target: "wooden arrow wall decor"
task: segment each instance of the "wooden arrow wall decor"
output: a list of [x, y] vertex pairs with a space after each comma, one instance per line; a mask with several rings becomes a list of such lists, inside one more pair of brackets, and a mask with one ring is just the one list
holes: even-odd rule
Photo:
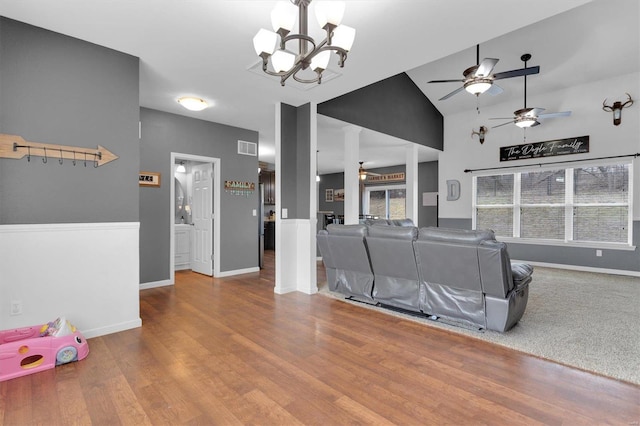
[[42, 157], [42, 161], [46, 163], [49, 160], [58, 160], [61, 165], [66, 160], [71, 160], [74, 166], [78, 162], [84, 162], [85, 166], [87, 162], [93, 163], [95, 168], [117, 159], [119, 157], [98, 144], [97, 149], [92, 149], [54, 144], [47, 144], [27, 141], [18, 135], [0, 134], [0, 158], [21, 159], [25, 157], [30, 161], [32, 156]]

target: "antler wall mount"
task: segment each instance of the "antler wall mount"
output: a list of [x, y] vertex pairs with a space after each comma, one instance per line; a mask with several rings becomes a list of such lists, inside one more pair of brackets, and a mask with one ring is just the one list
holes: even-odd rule
[[472, 140], [474, 135], [478, 135], [480, 144], [483, 144], [485, 140], [485, 136], [488, 132], [488, 128], [484, 126], [480, 126], [479, 130], [477, 131], [476, 132], [473, 128], [471, 134], [471, 136]]
[[623, 103], [620, 101], [616, 101], [610, 106], [606, 104], [607, 99], [604, 100], [602, 110], [613, 113], [613, 125], [618, 126], [621, 122], [621, 113], [622, 109], [632, 106], [634, 102], [629, 94], [630, 93], [626, 93], [628, 100]]

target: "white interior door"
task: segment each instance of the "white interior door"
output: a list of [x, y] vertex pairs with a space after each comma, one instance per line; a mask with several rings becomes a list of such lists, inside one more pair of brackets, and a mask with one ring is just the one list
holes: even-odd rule
[[191, 266], [193, 271], [210, 276], [213, 276], [213, 201], [213, 166], [211, 163], [195, 165], [192, 167], [193, 213], [194, 235], [192, 247], [192, 258]]

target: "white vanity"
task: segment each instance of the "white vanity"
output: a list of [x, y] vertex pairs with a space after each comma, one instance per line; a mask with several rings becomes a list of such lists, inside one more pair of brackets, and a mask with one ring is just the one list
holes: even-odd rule
[[191, 269], [190, 251], [191, 245], [191, 235], [193, 226], [188, 224], [174, 224], [175, 240], [175, 255], [174, 259], [175, 265], [175, 270]]

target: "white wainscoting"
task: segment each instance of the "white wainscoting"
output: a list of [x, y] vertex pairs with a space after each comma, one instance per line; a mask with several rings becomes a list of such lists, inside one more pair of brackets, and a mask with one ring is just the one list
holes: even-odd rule
[[311, 245], [315, 251], [315, 241], [311, 243], [311, 221], [307, 219], [288, 219], [279, 221], [276, 229], [280, 228], [280, 241], [276, 243], [277, 252], [276, 257], [276, 269], [279, 269], [279, 279], [276, 279], [275, 293], [281, 294], [293, 291], [300, 291], [309, 294], [317, 293], [317, 286], [315, 280], [315, 263], [311, 261]]
[[[31, 225], [0, 225], [0, 329], [4, 329], [43, 324], [63, 315], [89, 338], [142, 326], [139, 311], [139, 222], [114, 223], [35, 224]], [[22, 315], [11, 315], [11, 301], [22, 301]]]

